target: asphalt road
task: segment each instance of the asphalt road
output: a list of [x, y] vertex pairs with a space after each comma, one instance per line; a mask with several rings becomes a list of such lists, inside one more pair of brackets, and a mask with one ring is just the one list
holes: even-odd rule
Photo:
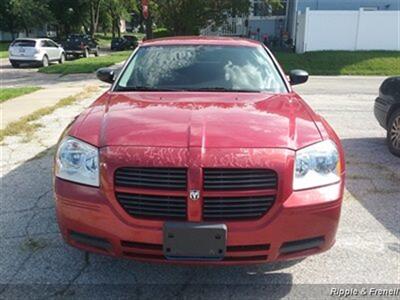
[[[71, 74], [66, 76], [58, 74], [47, 74], [38, 72], [38, 67], [26, 65], [24, 65], [19, 68], [13, 68], [9, 62], [8, 58], [2, 58], [0, 61], [0, 81], [2, 87], [35, 86], [40, 86], [45, 88], [53, 86], [55, 84], [68, 84], [71, 86], [77, 86], [82, 85], [82, 82], [88, 83], [97, 81], [95, 74]], [[106, 55], [106, 52], [101, 52], [100, 56]]]
[[[383, 78], [371, 77], [313, 77], [308, 84], [296, 88], [311, 106], [326, 118], [334, 127], [342, 139], [346, 152], [348, 173], [347, 188], [336, 245], [328, 252], [299, 261], [276, 264], [240, 267], [197, 267], [148, 264], [85, 253], [65, 245], [60, 237], [56, 223], [51, 186], [52, 157], [45, 151], [34, 159], [20, 161], [12, 168], [3, 168], [2, 187], [0, 207], [0, 241], [2, 252], [0, 259], [0, 298], [55, 298], [59, 297], [84, 298], [94, 297], [103, 298], [221, 299], [294, 298], [302, 299], [306, 297], [329, 298], [332, 287], [339, 288], [380, 288], [383, 284], [400, 285], [400, 159], [393, 156], [387, 151], [384, 140], [385, 132], [377, 125], [372, 112], [373, 102]], [[48, 128], [57, 136], [62, 126]], [[10, 145], [8, 152], [18, 151], [19, 147]], [[49, 127], [58, 116], [47, 120]], [[2, 155], [2, 164], [8, 158]], [[34, 145], [26, 145], [28, 150]]]

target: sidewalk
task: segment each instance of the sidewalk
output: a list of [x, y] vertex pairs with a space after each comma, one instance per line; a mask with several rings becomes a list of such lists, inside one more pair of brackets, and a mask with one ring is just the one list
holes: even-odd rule
[[55, 105], [59, 101], [64, 98], [77, 94], [82, 91], [84, 87], [83, 85], [75, 86], [55, 85], [55, 86], [37, 91], [33, 93], [21, 96], [4, 102], [0, 104], [0, 129], [4, 129], [9, 123], [19, 120], [20, 118], [28, 115], [38, 110], [39, 109]]

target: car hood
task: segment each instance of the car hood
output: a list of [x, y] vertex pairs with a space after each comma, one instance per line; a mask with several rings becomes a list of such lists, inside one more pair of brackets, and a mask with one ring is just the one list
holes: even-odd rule
[[262, 93], [217, 93], [171, 92], [158, 93], [152, 92], [120, 92], [114, 93], [110, 92], [107, 100], [96, 104], [88, 114], [81, 118], [79, 129], [75, 131], [75, 135], [101, 147], [108, 146], [137, 146], [170, 147], [238, 148], [282, 148], [297, 149], [321, 140], [320, 134], [311, 116], [312, 112], [296, 93], [275, 95]]

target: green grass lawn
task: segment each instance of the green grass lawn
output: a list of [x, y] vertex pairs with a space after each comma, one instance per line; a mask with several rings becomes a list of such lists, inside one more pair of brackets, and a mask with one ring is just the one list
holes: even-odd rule
[[310, 75], [379, 75], [388, 76], [400, 74], [400, 52], [396, 51], [358, 51], [354, 52], [348, 51], [320, 51], [316, 52], [309, 52], [304, 54], [286, 53], [281, 52], [275, 53], [278, 60], [286, 72], [295, 69], [303, 69], [309, 72]]
[[8, 48], [10, 43], [8, 42], [0, 42], [0, 58], [7, 58], [8, 56]]
[[20, 96], [34, 92], [42, 88], [38, 87], [17, 87], [15, 88], [1, 88], [0, 91], [0, 103], [1, 103], [14, 98]]
[[67, 61], [63, 64], [56, 64], [45, 67], [40, 68], [39, 72], [50, 74], [63, 74], [63, 75], [79, 73], [90, 73], [94, 72], [98, 69], [103, 67], [107, 67], [112, 65], [123, 61], [127, 59], [132, 52], [133, 51], [124, 51], [120, 52], [116, 52], [108, 55], [96, 57], [82, 58], [71, 61]]
[[[309, 72], [310, 75], [380, 75], [384, 76], [399, 75], [400, 71], [400, 52], [392, 51], [359, 51], [355, 52], [347, 51], [320, 51], [318, 52], [310, 52], [303, 54], [280, 52], [275, 53], [276, 57], [283, 67], [286, 72], [295, 69], [303, 69]], [[102, 67], [106, 67], [125, 60], [132, 51], [124, 51], [122, 52], [115, 52], [107, 56], [84, 58], [72, 61], [69, 61], [62, 65], [58, 64], [39, 69], [40, 72], [47, 73], [69, 74], [76, 73], [91, 73]]]

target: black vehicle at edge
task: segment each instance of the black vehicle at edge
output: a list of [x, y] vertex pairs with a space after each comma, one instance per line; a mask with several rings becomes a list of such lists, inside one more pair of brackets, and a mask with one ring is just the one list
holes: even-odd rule
[[88, 35], [80, 34], [72, 34], [67, 37], [67, 39], [62, 44], [65, 51], [67, 55], [72, 55], [76, 57], [82, 56], [84, 57], [88, 57], [91, 53], [98, 57], [98, 46], [97, 42]]
[[134, 36], [125, 35], [122, 37], [117, 37], [112, 39], [111, 44], [111, 50], [114, 51], [121, 51], [125, 50], [134, 49], [138, 46], [138, 41], [136, 37]]
[[387, 132], [387, 143], [390, 151], [395, 155], [400, 157], [400, 76], [395, 77], [391, 77], [386, 79], [382, 84], [379, 91], [379, 97], [375, 99], [374, 112], [375, 116], [379, 123]]

